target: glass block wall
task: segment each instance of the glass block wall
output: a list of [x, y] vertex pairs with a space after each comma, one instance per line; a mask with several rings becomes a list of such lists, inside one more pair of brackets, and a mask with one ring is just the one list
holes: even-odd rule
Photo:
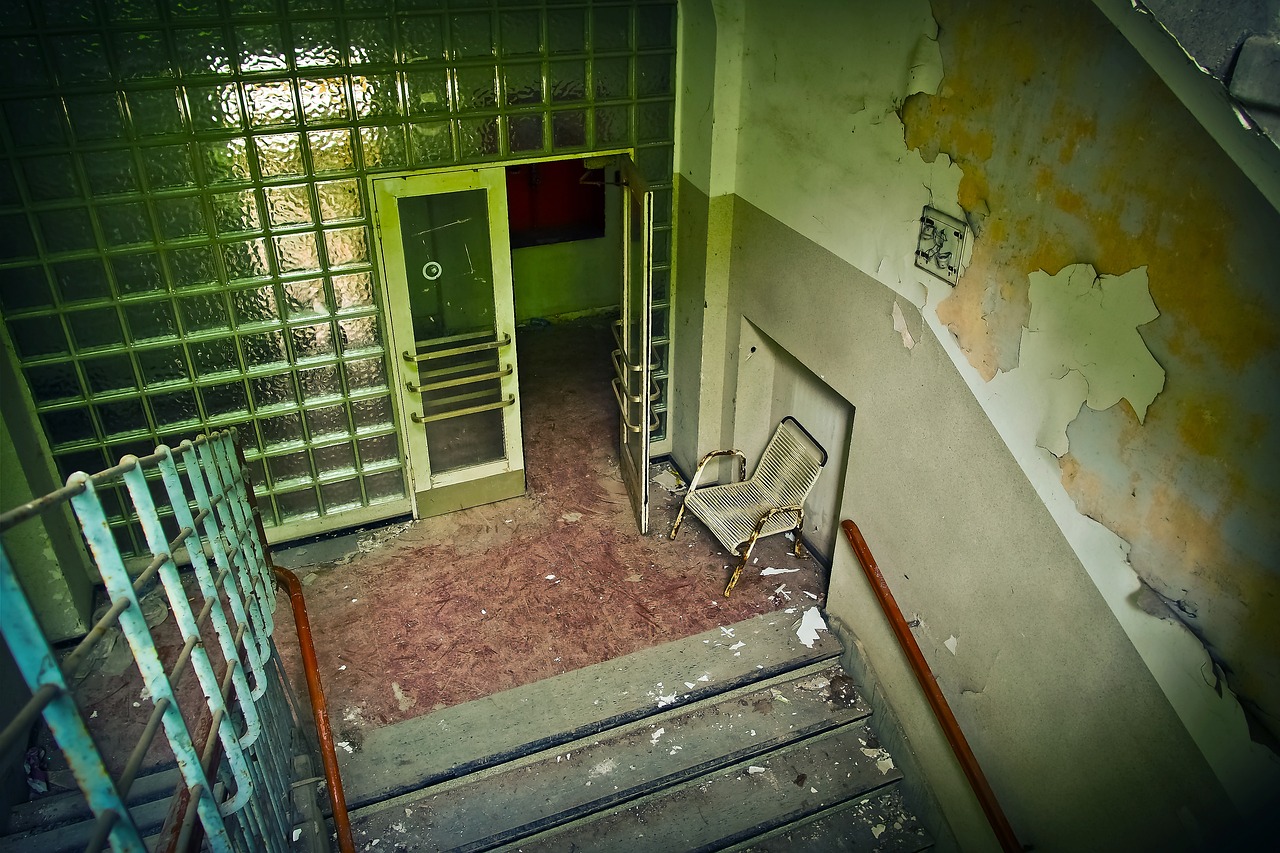
[[[633, 147], [641, 170], [657, 189], [656, 277], [661, 439], [665, 430], [676, 18], [675, 2], [488, 2], [480, 0], [2, 0], [0, 21], [0, 311], [61, 473], [98, 470], [125, 454], [222, 426], [240, 428], [267, 522], [282, 539], [405, 511], [408, 505], [392, 402], [366, 181], [367, 175]], [[138, 533], [122, 526], [116, 535], [136, 549]]]

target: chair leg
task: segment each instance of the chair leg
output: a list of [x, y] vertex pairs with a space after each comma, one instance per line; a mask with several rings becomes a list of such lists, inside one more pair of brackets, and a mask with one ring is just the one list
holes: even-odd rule
[[797, 512], [797, 523], [794, 532], [795, 539], [793, 552], [795, 557], [800, 558], [804, 558], [807, 554], [801, 538], [803, 526], [804, 516], [803, 507]]
[[685, 499], [681, 504], [670, 532], [669, 539], [674, 540], [681, 525], [686, 510], [687, 494]]
[[754, 537], [741, 547], [742, 553], [741, 558], [736, 567], [724, 591], [724, 596], [727, 598], [738, 582], [744, 570], [755, 543], [755, 537]]
[[803, 522], [803, 507], [796, 504], [784, 507], [776, 507], [767, 511], [762, 515], [749, 538], [740, 548], [743, 552], [742, 558], [735, 570], [725, 590], [724, 594], [727, 598], [738, 582], [755, 543], [760, 537], [766, 523], [774, 515], [785, 512], [797, 513], [798, 517], [796, 540], [796, 556], [802, 556], [803, 548], [798, 534]]

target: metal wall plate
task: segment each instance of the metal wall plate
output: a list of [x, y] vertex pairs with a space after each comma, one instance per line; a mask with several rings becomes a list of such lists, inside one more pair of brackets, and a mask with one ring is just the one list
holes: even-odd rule
[[968, 238], [968, 224], [926, 205], [922, 213], [917, 248], [915, 254], [915, 265], [953, 286], [957, 285], [965, 244]]

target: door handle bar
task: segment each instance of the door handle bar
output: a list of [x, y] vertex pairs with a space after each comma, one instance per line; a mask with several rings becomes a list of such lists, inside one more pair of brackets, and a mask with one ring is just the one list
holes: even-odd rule
[[[620, 418], [625, 428], [631, 432], [639, 433], [641, 428], [631, 423], [628, 417], [625, 399], [629, 399], [633, 402], [639, 402], [639, 398], [624, 394], [619, 379], [614, 379], [611, 384], [619, 407]], [[656, 431], [660, 425], [659, 415], [651, 409], [649, 427], [650, 432]]]
[[480, 374], [418, 385], [406, 380], [406, 389], [413, 393], [423, 393], [471, 384], [493, 379], [503, 378], [512, 375], [513, 367], [507, 364], [504, 369]]
[[416, 412], [410, 413], [411, 420], [420, 424], [425, 424], [507, 407], [513, 405], [516, 401], [515, 394], [510, 394], [505, 400], [466, 408], [453, 411], [425, 416]]
[[415, 355], [406, 350], [401, 354], [405, 361], [417, 363], [434, 359], [438, 359], [487, 350], [503, 348], [511, 343], [511, 336], [507, 333], [501, 340], [453, 348]]

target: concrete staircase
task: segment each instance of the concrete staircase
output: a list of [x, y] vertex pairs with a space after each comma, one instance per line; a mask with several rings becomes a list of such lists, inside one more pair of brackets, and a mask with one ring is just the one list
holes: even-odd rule
[[731, 850], [915, 851], [931, 848], [932, 840], [903, 802], [900, 772], [870, 726], [870, 708], [837, 662], [839, 643], [824, 631], [804, 646], [796, 633], [802, 614], [797, 610], [763, 616], [371, 732], [355, 754], [340, 754], [358, 850], [687, 851]]

